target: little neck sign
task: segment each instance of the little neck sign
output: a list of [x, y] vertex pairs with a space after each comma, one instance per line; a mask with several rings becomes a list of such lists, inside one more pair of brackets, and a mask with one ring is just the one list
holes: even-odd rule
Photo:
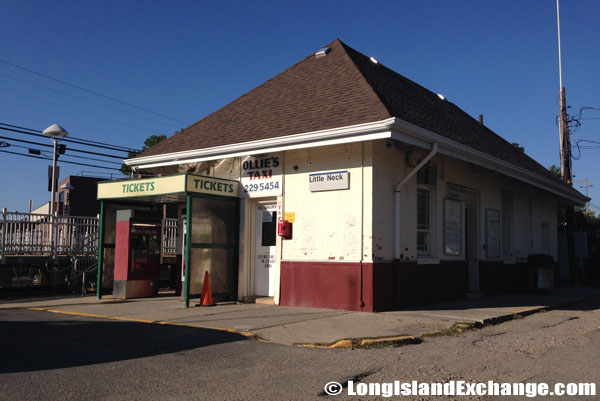
[[312, 192], [336, 190], [342, 190], [349, 189], [350, 181], [348, 171], [335, 171], [331, 172], [309, 174], [309, 190]]
[[238, 182], [234, 181], [210, 177], [186, 174], [177, 175], [136, 180], [116, 181], [102, 182], [98, 184], [98, 199], [107, 199], [130, 198], [163, 195], [182, 193], [200, 193], [214, 195], [233, 197], [238, 197]]

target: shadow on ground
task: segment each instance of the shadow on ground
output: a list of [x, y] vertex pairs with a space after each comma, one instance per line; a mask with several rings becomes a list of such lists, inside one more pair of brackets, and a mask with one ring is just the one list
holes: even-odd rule
[[64, 368], [127, 360], [177, 352], [224, 343], [246, 340], [246, 337], [233, 333], [188, 327], [96, 319], [84, 317], [58, 315], [50, 313], [19, 309], [5, 309], [0, 311], [0, 374]]
[[551, 306], [558, 304], [563, 305], [556, 309], [571, 309], [575, 310], [580, 309], [581, 299], [597, 298], [600, 294], [600, 289], [594, 288], [587, 288], [571, 289], [567, 288], [563, 290], [558, 290], [548, 294], [538, 293], [518, 293], [488, 296], [477, 299], [462, 299], [458, 300], [419, 306], [410, 306], [399, 308], [398, 311], [417, 311], [421, 312], [426, 311], [455, 310], [478, 309], [484, 310], [494, 308], [520, 308], [546, 305]]

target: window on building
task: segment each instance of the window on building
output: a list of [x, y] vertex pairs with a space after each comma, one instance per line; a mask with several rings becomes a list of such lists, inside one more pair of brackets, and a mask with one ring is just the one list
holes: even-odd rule
[[420, 185], [426, 185], [435, 186], [437, 179], [437, 170], [436, 165], [432, 163], [428, 163], [420, 169], [417, 173], [417, 183]]
[[503, 257], [507, 258], [512, 256], [512, 232], [513, 210], [513, 197], [511, 192], [507, 191], [502, 191], [501, 198], [501, 202], [502, 214], [501, 218], [502, 222], [502, 253]]
[[277, 213], [278, 212], [271, 212], [263, 211], [262, 220], [262, 231], [261, 246], [275, 246], [276, 244]]
[[431, 236], [430, 213], [430, 191], [422, 189], [418, 189], [417, 194], [417, 251], [418, 255], [429, 255], [431, 252]]
[[495, 209], [486, 209], [485, 213], [486, 223], [486, 258], [500, 258], [500, 211]]
[[61, 215], [63, 214], [64, 199], [65, 191], [61, 191], [63, 192], [59, 192], [58, 210], [58, 214]]
[[444, 230], [443, 234], [444, 242], [444, 254], [449, 255], [458, 255], [462, 254], [462, 243], [463, 239], [462, 230], [462, 202], [456, 199], [446, 198], [444, 201]]

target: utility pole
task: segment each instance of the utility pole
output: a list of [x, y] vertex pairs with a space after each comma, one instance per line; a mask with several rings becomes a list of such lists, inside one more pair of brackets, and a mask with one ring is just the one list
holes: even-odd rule
[[557, 16], [558, 38], [559, 77], [559, 101], [560, 105], [559, 118], [559, 128], [560, 150], [561, 172], [562, 180], [569, 185], [572, 185], [571, 154], [570, 149], [570, 142], [567, 117], [566, 108], [567, 110], [566, 103], [565, 88], [563, 87], [562, 74], [561, 42], [560, 33], [560, 25], [559, 0], [557, 0]]
[[[560, 150], [561, 174], [562, 181], [568, 185], [572, 185], [571, 157], [568, 125], [566, 109], [566, 101], [565, 90], [563, 86], [562, 73], [561, 41], [560, 28], [559, 0], [556, 0], [557, 14], [558, 50], [559, 78], [559, 128]], [[567, 254], [571, 284], [575, 284], [579, 283], [580, 273], [576, 267], [576, 262], [574, 248], [574, 233], [576, 225], [574, 209], [570, 204], [564, 207], [565, 217], [565, 229], [567, 240]]]
[[[584, 188], [585, 190], [585, 194], [589, 199], [588, 188], [593, 187], [593, 185], [589, 184], [588, 185], [588, 180], [586, 177], [586, 179], [578, 181], [573, 181], [573, 183], [584, 183], [584, 185], [581, 185], [580, 188]], [[590, 201], [586, 202], [586, 215], [590, 216], [589, 215], [589, 202]]]

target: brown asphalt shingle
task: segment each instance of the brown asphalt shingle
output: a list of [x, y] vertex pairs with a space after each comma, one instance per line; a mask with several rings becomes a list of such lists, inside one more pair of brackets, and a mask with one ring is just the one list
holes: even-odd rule
[[337, 40], [328, 45], [333, 49], [327, 56], [318, 59], [311, 55], [222, 108], [145, 152], [141, 156], [148, 156], [194, 149], [199, 149], [277, 137], [382, 120], [391, 117], [388, 111], [347, 54], [341, 42]]
[[[441, 135], [458, 143], [506, 161], [549, 179], [560, 181], [544, 167], [450, 102], [441, 99], [434, 93], [380, 64], [372, 63], [369, 58], [344, 44], [339, 39], [326, 46], [332, 49], [325, 57], [317, 58], [312, 54], [239, 98], [141, 154], [142, 157], [246, 142], [383, 120], [392, 117], [396, 117]], [[565, 184], [565, 190], [579, 193], [573, 189]]]

